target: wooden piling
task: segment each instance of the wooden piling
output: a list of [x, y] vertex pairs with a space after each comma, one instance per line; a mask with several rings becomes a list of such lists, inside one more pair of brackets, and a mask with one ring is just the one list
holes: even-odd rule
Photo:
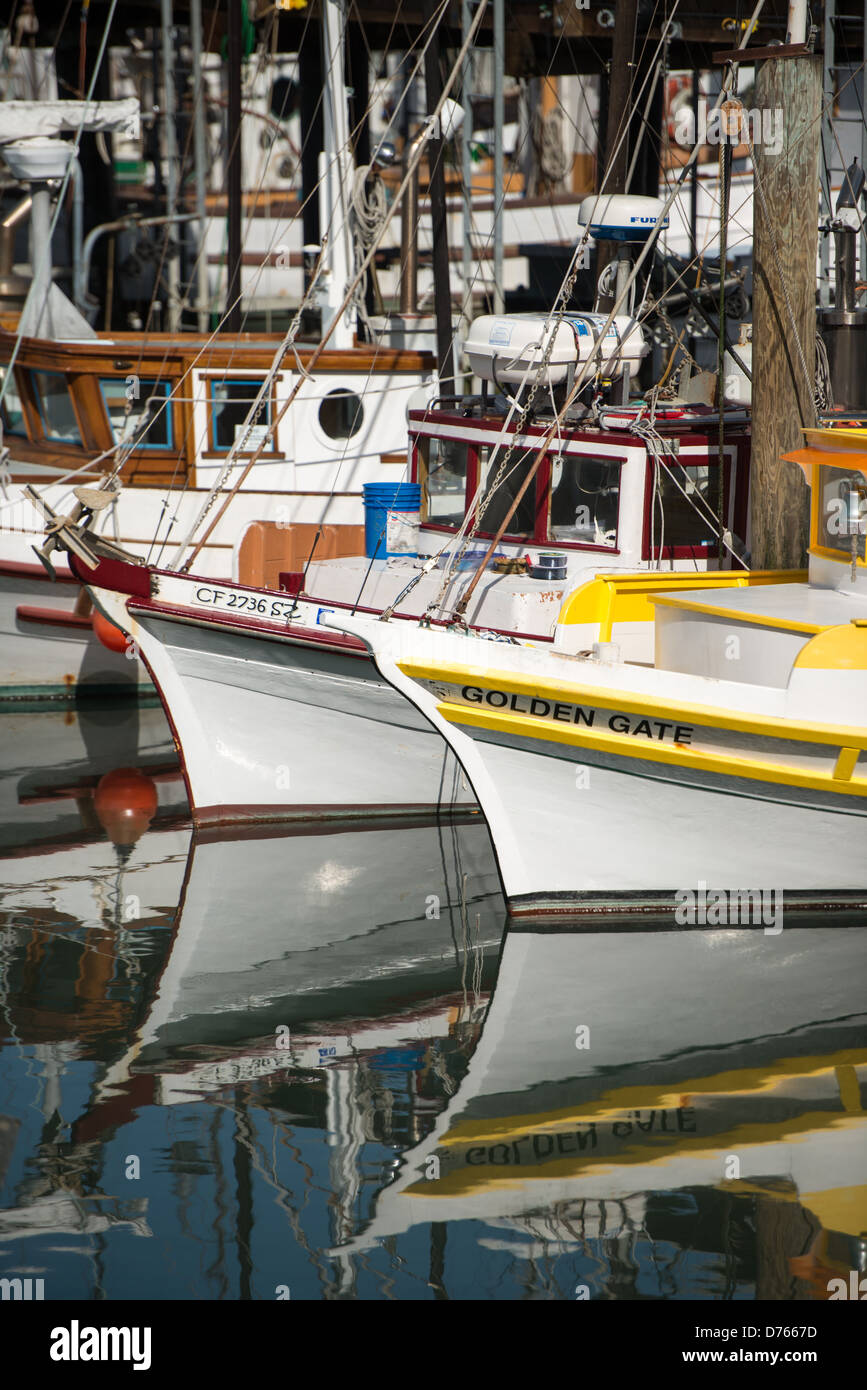
[[820, 57], [807, 54], [766, 60], [758, 69], [754, 109], [762, 116], [763, 131], [751, 130], [755, 152], [753, 344], [751, 518], [751, 564], [757, 569], [796, 569], [804, 567], [809, 535], [808, 492], [799, 468], [781, 461], [781, 455], [803, 445], [802, 428], [816, 423], [814, 402], [819, 165], [822, 70]]

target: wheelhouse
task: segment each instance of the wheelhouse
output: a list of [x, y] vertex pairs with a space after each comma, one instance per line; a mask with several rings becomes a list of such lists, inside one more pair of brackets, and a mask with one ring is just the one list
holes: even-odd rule
[[504, 417], [478, 403], [466, 411], [445, 403], [409, 413], [410, 477], [421, 485], [421, 525], [431, 542], [457, 532], [478, 491], [491, 493], [473, 534], [488, 541], [500, 530], [543, 444], [546, 452], [533, 479], [522, 495], [501, 539], [504, 549], [550, 549], [570, 554], [570, 570], [595, 564], [602, 568], [638, 568], [667, 562], [673, 568], [727, 568], [728, 558], [720, 559], [719, 522], [741, 540], [747, 541], [749, 436], [744, 420], [726, 424], [721, 454], [715, 415], [695, 412], [656, 421], [650, 437], [635, 412], [612, 429], [580, 424], [562, 428], [545, 444], [551, 425], [542, 417], [525, 426], [521, 434], [504, 433]]

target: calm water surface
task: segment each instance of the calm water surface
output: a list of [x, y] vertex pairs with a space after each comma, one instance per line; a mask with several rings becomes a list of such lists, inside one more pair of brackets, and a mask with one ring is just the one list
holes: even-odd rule
[[748, 931], [545, 933], [508, 929], [489, 837], [479, 821], [193, 837], [172, 742], [159, 709], [0, 714], [0, 1277], [44, 1278], [46, 1299], [800, 1299], [825, 1298], [828, 1279], [866, 1265], [865, 992], [867, 930], [818, 925], [770, 936]]

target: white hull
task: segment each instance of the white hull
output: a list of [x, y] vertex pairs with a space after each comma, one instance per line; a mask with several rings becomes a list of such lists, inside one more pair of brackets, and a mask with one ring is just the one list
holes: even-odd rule
[[[94, 695], [111, 692], [112, 696], [137, 695], [151, 686], [140, 664], [104, 647], [89, 626], [64, 621], [65, 616], [74, 622], [74, 610], [80, 591], [76, 583], [51, 583], [47, 575], [36, 572], [32, 575], [9, 573], [0, 568], [0, 699], [54, 698], [71, 696], [76, 692]], [[19, 608], [51, 610], [57, 621], [36, 620], [19, 613]]]
[[679, 889], [695, 890], [701, 882], [713, 889], [816, 893], [831, 898], [842, 890], [867, 890], [867, 823], [863, 815], [781, 800], [769, 790], [747, 795], [732, 782], [721, 790], [671, 780], [668, 768], [644, 766], [640, 774], [605, 765], [585, 754], [567, 760], [528, 748], [514, 748], [475, 740], [462, 754], [475, 785], [480, 773], [496, 788], [496, 808], [482, 800], [498, 847], [498, 858], [511, 910], [557, 911], [575, 905], [633, 896], [637, 906], [672, 900]]
[[469, 786], [448, 747], [423, 718], [381, 679], [363, 651], [346, 653], [325, 642], [305, 644], [273, 632], [259, 636], [230, 627], [210, 628], [201, 623], [174, 620], [150, 610], [131, 622], [123, 596], [98, 589], [96, 601], [123, 629], [130, 631], [160, 693], [179, 744], [193, 816], [197, 823], [229, 823], [246, 821], [429, 813], [443, 807], [475, 804]]
[[[863, 741], [860, 671], [836, 673], [836, 705], [818, 705], [820, 672], [806, 671], [779, 688], [714, 681], [667, 670], [569, 659], [556, 653], [513, 646], [492, 649], [473, 638], [348, 617], [326, 621], [369, 642], [381, 671], [446, 738], [473, 785], [491, 830], [510, 912], [602, 911], [613, 900], [641, 911], [659, 908], [670, 914], [684, 893], [752, 894], [746, 919], [727, 902], [710, 924], [745, 924], [775, 929], [784, 906], [861, 905], [867, 897], [867, 814], [862, 779], [838, 780], [839, 747]], [[813, 727], [825, 742], [797, 742], [797, 729]], [[704, 925], [669, 916], [667, 925]], [[662, 709], [654, 724], [640, 713]], [[819, 708], [831, 732], [814, 722]]]

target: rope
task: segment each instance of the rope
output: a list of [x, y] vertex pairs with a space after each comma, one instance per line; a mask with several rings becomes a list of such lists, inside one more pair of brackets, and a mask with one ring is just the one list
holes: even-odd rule
[[532, 126], [532, 143], [538, 166], [545, 179], [551, 184], [557, 184], [564, 180], [572, 167], [573, 155], [565, 149], [563, 110], [558, 106], [545, 113], [534, 111]]
[[[367, 253], [379, 240], [384, 224], [388, 206], [385, 186], [374, 165], [365, 165], [357, 168], [354, 173], [349, 205], [349, 216], [356, 269], [362, 264]], [[359, 316], [370, 329], [366, 300], [366, 287], [370, 268], [357, 286], [354, 295], [354, 305]]]

